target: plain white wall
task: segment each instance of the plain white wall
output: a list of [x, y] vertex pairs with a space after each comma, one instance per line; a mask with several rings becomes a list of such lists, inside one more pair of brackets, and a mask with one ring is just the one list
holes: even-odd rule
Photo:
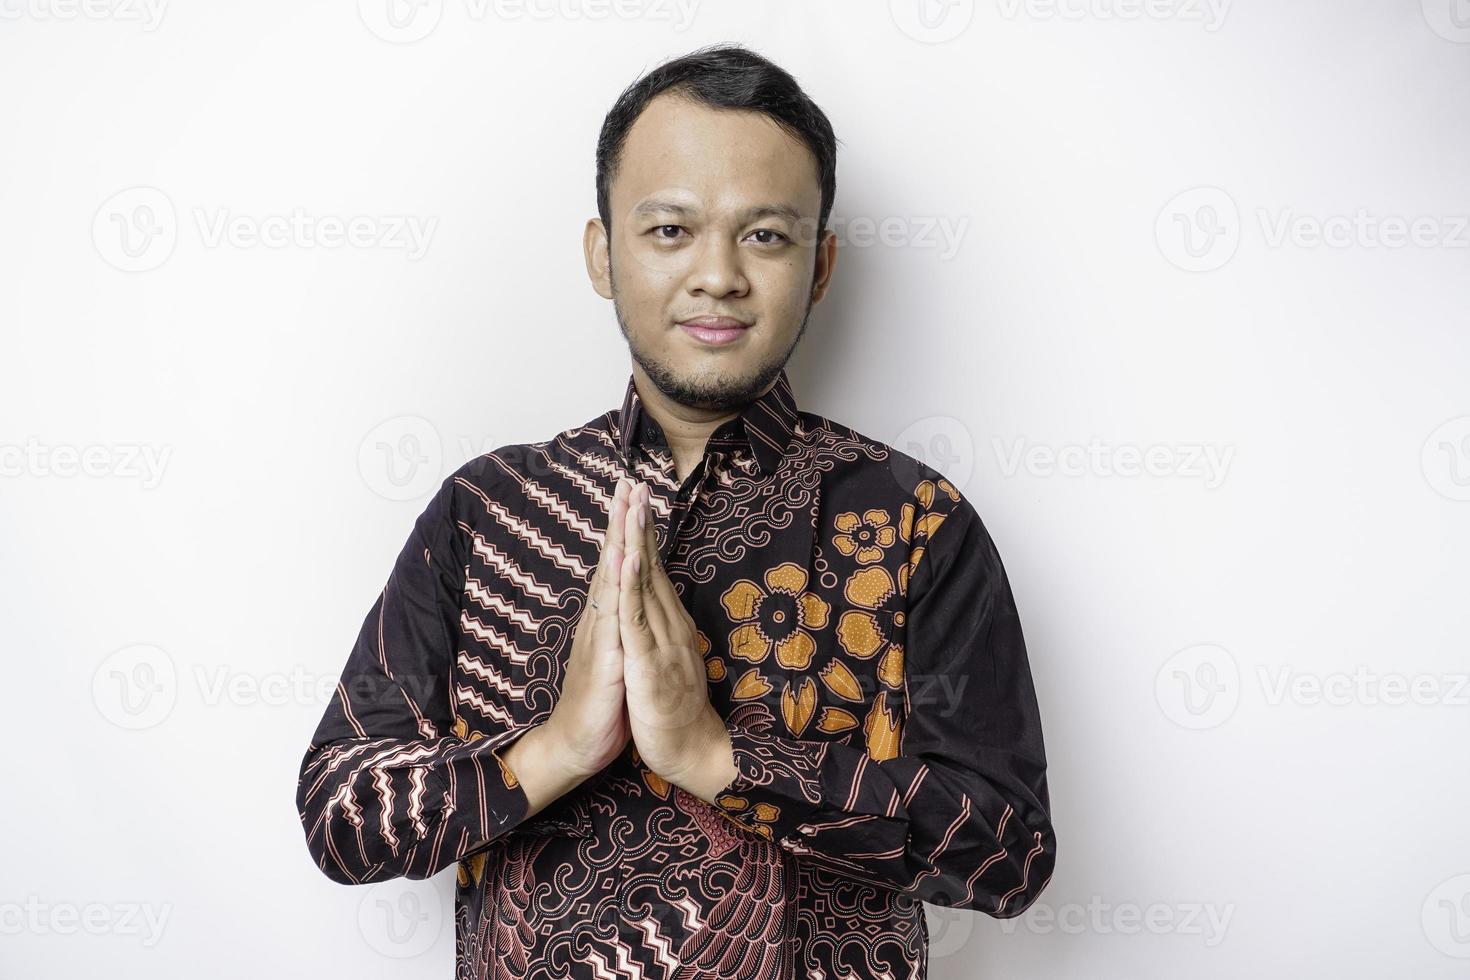
[[331, 883], [311, 866], [293, 806], [297, 765], [352, 641], [430, 489], [463, 460], [504, 443], [543, 438], [617, 405], [630, 368], [610, 307], [585, 284], [580, 231], [595, 209], [592, 150], [601, 118], [623, 86], [661, 59], [719, 40], [745, 41], [791, 70], [826, 110], [842, 140], [835, 219], [844, 229], [836, 280], [790, 367], [800, 404], [930, 460], [971, 495], [998, 542], [1017, 592], [1043, 712], [1060, 857], [1056, 877], [1026, 917], [1008, 922], [932, 909], [932, 977], [1453, 977], [1470, 969], [1468, 546], [1470, 542], [1470, 116], [1470, 6], [1460, 0], [942, 0], [877, 2], [469, 0], [214, 3], [152, 0], [0, 0], [0, 324], [6, 368], [0, 391], [0, 607], [5, 647], [0, 977], [440, 977], [452, 973], [452, 875], [354, 890]]

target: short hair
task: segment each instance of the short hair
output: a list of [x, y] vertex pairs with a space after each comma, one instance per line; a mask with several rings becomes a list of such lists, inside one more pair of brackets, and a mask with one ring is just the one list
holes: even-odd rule
[[597, 210], [610, 235], [610, 185], [619, 167], [627, 136], [637, 118], [655, 97], [668, 91], [711, 108], [762, 112], [809, 149], [816, 161], [821, 203], [817, 227], [818, 240], [825, 229], [834, 202], [837, 140], [826, 114], [808, 97], [792, 75], [762, 56], [740, 45], [723, 44], [704, 47], [655, 67], [625, 89], [605, 117], [598, 140], [596, 154]]

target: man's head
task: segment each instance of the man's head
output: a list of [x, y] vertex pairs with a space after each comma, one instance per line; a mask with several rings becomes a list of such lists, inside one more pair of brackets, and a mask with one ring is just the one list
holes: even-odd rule
[[[744, 47], [722, 46], [700, 50], [658, 67], [625, 90], [606, 117], [597, 147], [598, 219], [589, 220], [583, 239], [588, 271], [598, 292], [611, 300], [635, 362], [663, 394], [681, 404], [713, 410], [735, 409], [765, 391], [784, 367], [804, 330], [812, 305], [824, 296], [835, 262], [835, 237], [825, 229], [835, 193], [836, 138], [826, 117], [787, 72]], [[684, 325], [698, 317], [726, 317], [745, 325], [726, 341]]]

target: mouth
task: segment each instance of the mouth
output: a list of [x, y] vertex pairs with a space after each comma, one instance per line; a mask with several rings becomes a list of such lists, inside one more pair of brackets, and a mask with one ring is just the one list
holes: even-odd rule
[[714, 345], [728, 344], [740, 338], [751, 325], [732, 317], [718, 316], [702, 316], [679, 322], [679, 326], [686, 334], [703, 343]]

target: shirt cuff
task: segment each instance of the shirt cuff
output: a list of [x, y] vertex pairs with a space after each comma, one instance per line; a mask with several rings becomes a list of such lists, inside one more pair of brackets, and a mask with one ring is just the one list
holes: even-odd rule
[[465, 828], [471, 840], [479, 842], [490, 841], [526, 820], [529, 801], [517, 777], [497, 752], [498, 746], [482, 738], [453, 747], [446, 755], [442, 771], [445, 777], [446, 818]]
[[745, 724], [737, 719], [738, 712], [724, 723], [730, 739], [737, 774], [715, 797], [714, 803], [720, 812], [743, 828], [774, 842], [793, 843], [815, 832], [802, 821], [822, 806], [824, 799], [820, 775], [827, 744], [783, 738], [777, 735], [770, 724]]
[[508, 748], [531, 727], [527, 726], [503, 734], [493, 740], [477, 737], [450, 751], [446, 771], [452, 775], [453, 793], [446, 791], [449, 814], [466, 822], [473, 839], [487, 846], [497, 838], [510, 835], [590, 837], [594, 835], [585, 783], [528, 817], [529, 801], [518, 778], [504, 758]]

